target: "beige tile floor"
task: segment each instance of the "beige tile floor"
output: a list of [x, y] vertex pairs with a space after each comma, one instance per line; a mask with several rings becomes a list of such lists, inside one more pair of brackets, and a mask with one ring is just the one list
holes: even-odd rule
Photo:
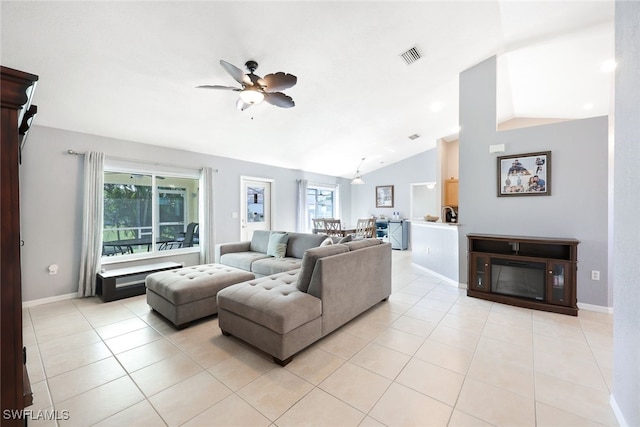
[[[411, 252], [393, 251], [393, 296], [295, 357], [284, 369], [272, 363], [269, 358], [236, 340], [221, 335], [215, 316], [178, 331], [149, 309], [143, 296], [107, 303], [95, 298], [68, 300], [24, 309], [24, 338], [28, 353], [28, 367], [34, 392], [33, 414], [58, 414], [59, 425], [140, 426], [372, 426], [613, 426], [618, 425], [609, 404], [612, 364], [612, 316], [583, 310], [577, 318], [497, 304], [467, 297], [464, 292], [411, 265]], [[40, 416], [29, 425], [56, 425]]]

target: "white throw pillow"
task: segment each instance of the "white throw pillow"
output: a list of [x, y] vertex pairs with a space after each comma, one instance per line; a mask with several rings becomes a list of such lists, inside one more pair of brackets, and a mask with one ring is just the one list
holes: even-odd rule
[[328, 246], [333, 244], [333, 240], [329, 237], [328, 236], [320, 245], [320, 247]]

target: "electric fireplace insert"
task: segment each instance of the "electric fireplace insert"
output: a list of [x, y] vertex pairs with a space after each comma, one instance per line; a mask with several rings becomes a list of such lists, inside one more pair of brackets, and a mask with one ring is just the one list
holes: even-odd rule
[[495, 258], [491, 258], [491, 292], [499, 294], [528, 298], [544, 301], [545, 297], [545, 278], [546, 264], [542, 262], [535, 262]]

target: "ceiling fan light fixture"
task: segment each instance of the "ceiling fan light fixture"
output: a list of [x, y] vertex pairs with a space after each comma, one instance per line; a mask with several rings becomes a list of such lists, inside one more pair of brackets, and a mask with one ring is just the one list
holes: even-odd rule
[[264, 99], [264, 94], [258, 90], [245, 88], [245, 89], [241, 91], [239, 95], [243, 102], [247, 104], [257, 104], [261, 103]]

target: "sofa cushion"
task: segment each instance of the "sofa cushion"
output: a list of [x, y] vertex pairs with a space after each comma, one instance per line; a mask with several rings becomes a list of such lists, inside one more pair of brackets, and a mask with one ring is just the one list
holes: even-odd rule
[[342, 253], [349, 252], [349, 248], [345, 245], [341, 244], [334, 244], [332, 245], [308, 249], [304, 254], [301, 267], [296, 285], [298, 290], [302, 292], [307, 292], [307, 291], [317, 260], [324, 257]]
[[298, 269], [301, 268], [302, 260], [297, 258], [287, 257], [279, 258], [269, 257], [267, 258], [259, 259], [252, 263], [251, 268], [251, 272], [259, 276], [266, 276]]
[[271, 233], [268, 245], [266, 254], [278, 258], [282, 258], [286, 255], [287, 244], [289, 237], [288, 233]]
[[242, 269], [246, 271], [251, 271], [251, 267], [254, 262], [261, 259], [270, 258], [266, 253], [247, 251], [249, 252], [233, 252], [224, 254], [220, 256], [219, 263], [229, 266]]
[[298, 290], [295, 285], [297, 278], [298, 272], [287, 272], [230, 286], [218, 292], [217, 300], [220, 310], [226, 310], [267, 328], [279, 334], [285, 334], [321, 316], [322, 312], [322, 301]]
[[268, 230], [255, 230], [253, 233], [250, 245], [249, 250], [255, 252], [260, 252], [266, 254], [268, 249], [269, 239], [272, 232]]
[[380, 245], [382, 241], [376, 238], [367, 238], [365, 239], [355, 240], [350, 242], [344, 243], [348, 248], [352, 251], [372, 246]]
[[299, 233], [295, 232], [289, 232], [289, 237], [286, 256], [295, 258], [302, 259], [306, 250], [312, 248], [319, 247], [323, 241], [327, 236], [320, 234]]

